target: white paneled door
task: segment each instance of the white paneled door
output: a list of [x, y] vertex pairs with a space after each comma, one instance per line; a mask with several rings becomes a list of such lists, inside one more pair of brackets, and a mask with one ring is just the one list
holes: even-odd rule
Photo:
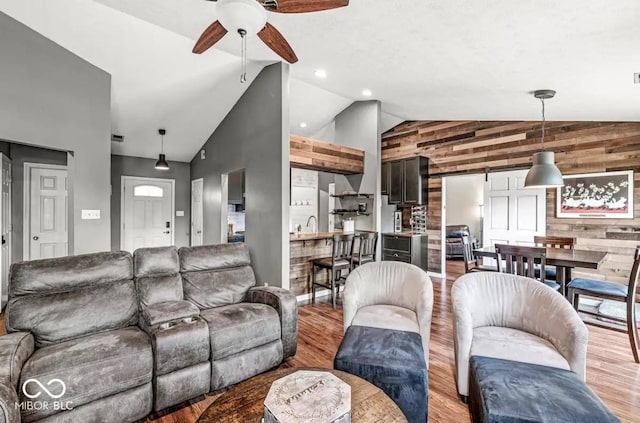
[[66, 167], [31, 164], [24, 167], [27, 174], [29, 197], [25, 214], [29, 216], [28, 221], [28, 228], [25, 232], [28, 238], [25, 242], [25, 260], [41, 259], [66, 256], [68, 252], [67, 214], [68, 210], [68, 173]]
[[174, 181], [167, 179], [146, 178], [122, 176], [122, 232], [121, 239], [122, 249], [132, 253], [136, 248], [166, 246], [174, 244]]
[[483, 245], [488, 246], [497, 243], [532, 245], [534, 235], [544, 235], [546, 222], [546, 189], [540, 189], [524, 188], [524, 182], [527, 170], [490, 173], [485, 183], [484, 198]]
[[193, 180], [191, 184], [191, 246], [198, 246], [203, 244], [203, 178], [198, 178], [200, 179]]

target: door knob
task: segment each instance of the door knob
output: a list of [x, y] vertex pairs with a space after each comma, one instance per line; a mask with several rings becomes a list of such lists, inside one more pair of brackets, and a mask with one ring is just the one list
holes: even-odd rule
[[36, 241], [40, 239], [39, 238], [38, 236], [33, 236], [33, 238], [32, 239]]
[[167, 234], [171, 233], [169, 232], [171, 231], [165, 231], [162, 233]]

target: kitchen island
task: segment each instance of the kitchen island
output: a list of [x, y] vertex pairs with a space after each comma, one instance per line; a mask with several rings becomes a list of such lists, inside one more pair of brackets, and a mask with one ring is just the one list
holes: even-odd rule
[[[332, 232], [304, 233], [298, 234], [294, 233], [290, 234], [290, 291], [296, 296], [310, 293], [312, 265], [311, 261], [317, 258], [330, 257], [332, 253], [332, 239], [334, 235], [344, 234], [341, 230]], [[327, 271], [319, 271], [317, 274], [317, 281], [323, 283], [327, 284]], [[370, 233], [373, 231], [356, 230], [355, 235], [362, 233]], [[356, 250], [358, 245], [356, 240]]]

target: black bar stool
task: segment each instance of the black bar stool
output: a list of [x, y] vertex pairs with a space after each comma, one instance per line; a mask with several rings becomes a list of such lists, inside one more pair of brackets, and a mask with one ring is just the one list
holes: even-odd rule
[[[345, 270], [351, 270], [352, 266], [352, 262], [354, 239], [354, 234], [339, 234], [333, 236], [332, 256], [312, 260], [312, 302], [315, 302], [315, 289], [316, 285], [330, 289], [331, 293], [333, 309], [336, 305], [336, 297], [339, 291], [339, 286], [341, 278], [341, 272]], [[326, 269], [329, 277], [329, 286], [316, 281], [316, 268], [321, 268]], [[336, 291], [334, 294], [334, 288]]]

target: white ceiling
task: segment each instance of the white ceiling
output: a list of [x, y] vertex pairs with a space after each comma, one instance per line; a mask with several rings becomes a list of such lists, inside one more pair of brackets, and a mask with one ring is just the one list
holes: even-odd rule
[[[633, 72], [640, 72], [640, 24], [640, 2], [636, 0], [538, 0], [430, 1], [420, 0], [352, 0], [348, 8], [308, 14], [268, 14], [269, 21], [288, 39], [301, 61], [291, 66], [290, 102], [291, 108], [291, 131], [302, 135], [329, 134], [332, 118], [352, 102], [363, 99], [362, 88], [372, 89], [374, 98], [382, 102], [384, 130], [405, 119], [416, 120], [540, 120], [540, 103], [531, 96], [533, 90], [546, 88], [558, 90], [557, 97], [547, 102], [548, 120], [640, 121], [640, 86], [633, 83]], [[216, 3], [199, 0], [0, 0], [1, 10], [97, 66], [112, 74], [112, 131], [126, 136], [124, 145], [112, 144], [115, 153], [153, 158], [159, 148], [158, 128], [166, 127], [165, 148], [168, 159], [189, 161], [250, 84], [239, 84], [240, 39], [229, 33], [213, 48], [199, 56], [190, 51], [203, 29], [216, 19]], [[255, 37], [248, 40], [249, 80], [253, 80], [261, 68], [280, 59]], [[313, 76], [317, 68], [327, 69], [328, 77], [322, 81]], [[307, 128], [299, 128], [299, 122], [307, 122]]]

